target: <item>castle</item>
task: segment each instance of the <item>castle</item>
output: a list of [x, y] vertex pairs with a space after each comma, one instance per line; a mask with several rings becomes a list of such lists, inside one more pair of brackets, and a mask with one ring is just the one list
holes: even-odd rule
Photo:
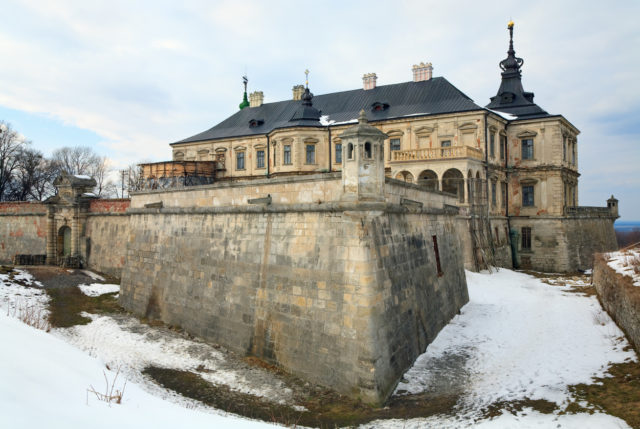
[[615, 249], [613, 222], [617, 216], [617, 201], [611, 197], [606, 208], [577, 206], [577, 129], [562, 116], [549, 114], [533, 102], [533, 93], [522, 90], [521, 63], [513, 48], [513, 26], [511, 22], [508, 57], [500, 63], [503, 78], [497, 94], [486, 108], [480, 107], [442, 77], [432, 77], [432, 64], [415, 65], [411, 82], [377, 87], [376, 74], [365, 74], [363, 89], [313, 96], [308, 86], [294, 86], [292, 100], [264, 104], [262, 92], [246, 94], [238, 112], [207, 131], [172, 144], [172, 161], [143, 165], [144, 188], [127, 200], [98, 200], [89, 193], [95, 182], [88, 178], [65, 175], [57, 180], [58, 195], [43, 203], [0, 203], [0, 261], [81, 265], [121, 278], [120, 303], [140, 316], [159, 319], [241, 353], [258, 356], [300, 376], [372, 403], [384, 403], [405, 371], [468, 300], [464, 268], [479, 269], [492, 265], [568, 272], [590, 267], [593, 252]]

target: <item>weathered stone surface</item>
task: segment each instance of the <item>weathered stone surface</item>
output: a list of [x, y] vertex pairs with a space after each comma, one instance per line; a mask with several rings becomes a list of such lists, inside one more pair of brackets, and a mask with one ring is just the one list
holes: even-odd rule
[[40, 255], [46, 253], [46, 234], [47, 230], [46, 207], [42, 204], [36, 203], [19, 202], [15, 203], [0, 203], [0, 263], [12, 263], [15, 255]]
[[[181, 326], [191, 333], [225, 345], [239, 352], [260, 356], [298, 375], [371, 402], [381, 402], [390, 394], [400, 376], [468, 299], [462, 263], [461, 247], [454, 232], [454, 215], [387, 213], [383, 211], [311, 211], [296, 213], [203, 213], [186, 211], [175, 213], [154, 210], [149, 213], [132, 212], [126, 263], [122, 277], [121, 304], [136, 313]], [[440, 277], [436, 267], [433, 236], [437, 236], [442, 269]]]
[[631, 278], [617, 273], [607, 265], [607, 256], [600, 254], [595, 257], [593, 273], [593, 283], [595, 287], [600, 301], [604, 308], [625, 332], [628, 339], [640, 354], [640, 287], [634, 286]]

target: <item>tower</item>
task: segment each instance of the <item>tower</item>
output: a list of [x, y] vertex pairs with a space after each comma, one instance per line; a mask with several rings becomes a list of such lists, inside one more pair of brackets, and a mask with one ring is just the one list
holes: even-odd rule
[[340, 136], [343, 143], [342, 179], [343, 191], [343, 199], [350, 201], [384, 201], [384, 185], [385, 181], [383, 145], [384, 140], [389, 136], [369, 124], [364, 110], [361, 110], [358, 123], [344, 131]]

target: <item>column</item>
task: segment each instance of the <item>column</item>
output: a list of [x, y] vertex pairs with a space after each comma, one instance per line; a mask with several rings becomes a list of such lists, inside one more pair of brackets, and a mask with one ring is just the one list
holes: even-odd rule
[[56, 256], [57, 244], [55, 214], [55, 209], [51, 206], [48, 207], [47, 224], [47, 232], [46, 255], [46, 263], [49, 265], [56, 265], [57, 263]]

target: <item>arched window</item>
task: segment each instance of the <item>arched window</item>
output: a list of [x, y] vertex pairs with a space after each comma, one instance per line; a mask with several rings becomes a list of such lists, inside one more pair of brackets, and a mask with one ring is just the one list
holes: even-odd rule
[[372, 146], [370, 142], [365, 142], [364, 149], [364, 155], [365, 159], [371, 159], [372, 157]]

